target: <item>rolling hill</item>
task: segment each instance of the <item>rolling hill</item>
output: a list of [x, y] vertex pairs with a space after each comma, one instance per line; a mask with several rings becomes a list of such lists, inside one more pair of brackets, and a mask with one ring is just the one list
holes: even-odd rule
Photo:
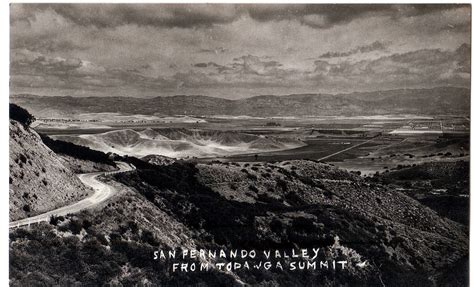
[[259, 136], [239, 132], [223, 131], [194, 130], [179, 128], [157, 129], [147, 128], [141, 131], [137, 131], [130, 129], [116, 130], [108, 132], [96, 134], [72, 135], [61, 135], [53, 136], [53, 138], [70, 142], [104, 152], [110, 152], [122, 155], [131, 155], [141, 157], [149, 155], [160, 155], [177, 158], [195, 157], [223, 156], [241, 153], [246, 153], [281, 150], [300, 147], [305, 144], [296, 140]]

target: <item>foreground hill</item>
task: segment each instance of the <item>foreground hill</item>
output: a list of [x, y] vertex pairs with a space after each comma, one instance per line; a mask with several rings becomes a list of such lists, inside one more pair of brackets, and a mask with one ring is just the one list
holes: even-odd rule
[[[12, 248], [11, 254], [12, 286], [24, 286], [32, 282], [49, 284], [72, 285], [80, 282], [85, 285], [161, 285], [170, 286], [197, 285], [236, 286], [244, 284], [263, 286], [306, 286], [310, 281], [325, 286], [465, 286], [467, 276], [468, 232], [466, 227], [440, 216], [417, 201], [397, 191], [328, 165], [309, 161], [291, 161], [275, 163], [221, 163], [197, 164], [176, 162], [159, 166], [129, 158], [138, 170], [113, 176], [124, 191], [101, 210], [86, 212], [37, 227], [31, 231], [17, 230], [11, 234]], [[167, 263], [153, 260], [152, 251], [173, 248], [202, 248], [214, 250], [253, 249], [259, 251], [271, 249], [287, 249], [320, 247], [324, 258], [348, 259], [352, 267], [343, 272], [321, 271], [240, 270], [229, 272], [216, 271], [189, 273], [185, 272], [171, 273]], [[26, 268], [23, 262], [43, 262]], [[360, 268], [354, 265], [366, 261], [366, 267]], [[72, 255], [75, 268], [70, 268]], [[55, 256], [49, 256], [54, 251]]]
[[398, 170], [388, 171], [374, 178], [374, 180], [381, 181], [385, 184], [399, 185], [398, 189], [434, 210], [440, 215], [444, 216], [458, 222], [469, 225], [469, 162], [463, 160], [454, 162], [431, 162], [409, 167], [402, 168]]
[[333, 95], [325, 94], [299, 94], [283, 96], [266, 95], [237, 100], [231, 100], [201, 96], [185, 96], [157, 97], [149, 99], [122, 97], [45, 97], [34, 95], [17, 95], [11, 96], [11, 101], [25, 107], [38, 117], [60, 117], [69, 116], [72, 110], [77, 114], [87, 113], [118, 112], [128, 114], [140, 114], [149, 115], [153, 114], [174, 115], [178, 114], [199, 115], [225, 115], [276, 116], [365, 115], [390, 114], [455, 114], [459, 113], [468, 114], [470, 105], [470, 90], [464, 88], [444, 87], [429, 89], [406, 89]]
[[79, 180], [61, 157], [56, 154], [43, 143], [40, 136], [32, 129], [14, 120], [10, 120], [10, 152], [9, 156], [10, 166], [10, 220], [15, 220], [32, 216], [57, 208], [71, 202], [75, 202], [83, 198], [90, 192]]

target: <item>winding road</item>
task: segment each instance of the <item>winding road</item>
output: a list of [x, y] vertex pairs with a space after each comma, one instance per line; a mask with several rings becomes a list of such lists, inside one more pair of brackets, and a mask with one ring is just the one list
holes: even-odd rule
[[105, 172], [98, 172], [82, 174], [79, 174], [78, 177], [85, 185], [90, 187], [95, 191], [92, 195], [75, 203], [31, 217], [15, 221], [9, 223], [9, 229], [41, 222], [43, 221], [48, 222], [52, 215], [59, 216], [64, 216], [71, 213], [76, 213], [82, 210], [93, 207], [108, 199], [118, 192], [114, 187], [98, 180], [98, 176], [126, 172], [136, 169], [133, 166], [123, 162], [116, 162], [119, 169], [117, 171]]

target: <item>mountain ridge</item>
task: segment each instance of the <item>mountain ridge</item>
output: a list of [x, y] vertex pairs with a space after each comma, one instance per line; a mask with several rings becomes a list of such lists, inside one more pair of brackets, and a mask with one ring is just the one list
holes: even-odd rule
[[12, 95], [10, 98], [12, 102], [24, 106], [36, 116], [43, 117], [50, 117], [70, 114], [112, 112], [127, 114], [142, 114], [149, 115], [153, 114], [172, 115], [183, 114], [200, 116], [219, 115], [277, 116], [302, 116], [355, 115], [406, 114], [468, 114], [470, 106], [470, 89], [454, 87], [439, 87], [430, 89], [404, 89], [368, 92], [357, 92], [346, 94], [293, 94], [281, 96], [271, 95], [265, 95], [233, 100], [200, 95], [179, 95], [167, 97], [142, 98], [126, 97], [105, 97], [37, 96], [29, 94]]

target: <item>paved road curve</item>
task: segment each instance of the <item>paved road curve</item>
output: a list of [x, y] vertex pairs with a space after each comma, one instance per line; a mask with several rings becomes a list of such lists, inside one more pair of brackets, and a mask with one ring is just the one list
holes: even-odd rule
[[82, 210], [93, 207], [114, 195], [117, 191], [114, 187], [102, 182], [97, 179], [100, 175], [107, 174], [112, 174], [134, 170], [135, 168], [132, 166], [123, 162], [116, 162], [116, 163], [120, 170], [109, 172], [98, 172], [83, 174], [79, 174], [78, 177], [85, 185], [90, 187], [95, 191], [92, 195], [73, 204], [56, 209], [39, 215], [15, 221], [9, 223], [9, 227], [12, 228], [28, 225], [44, 221], [49, 222], [51, 215], [62, 216], [72, 213], [76, 213]]

